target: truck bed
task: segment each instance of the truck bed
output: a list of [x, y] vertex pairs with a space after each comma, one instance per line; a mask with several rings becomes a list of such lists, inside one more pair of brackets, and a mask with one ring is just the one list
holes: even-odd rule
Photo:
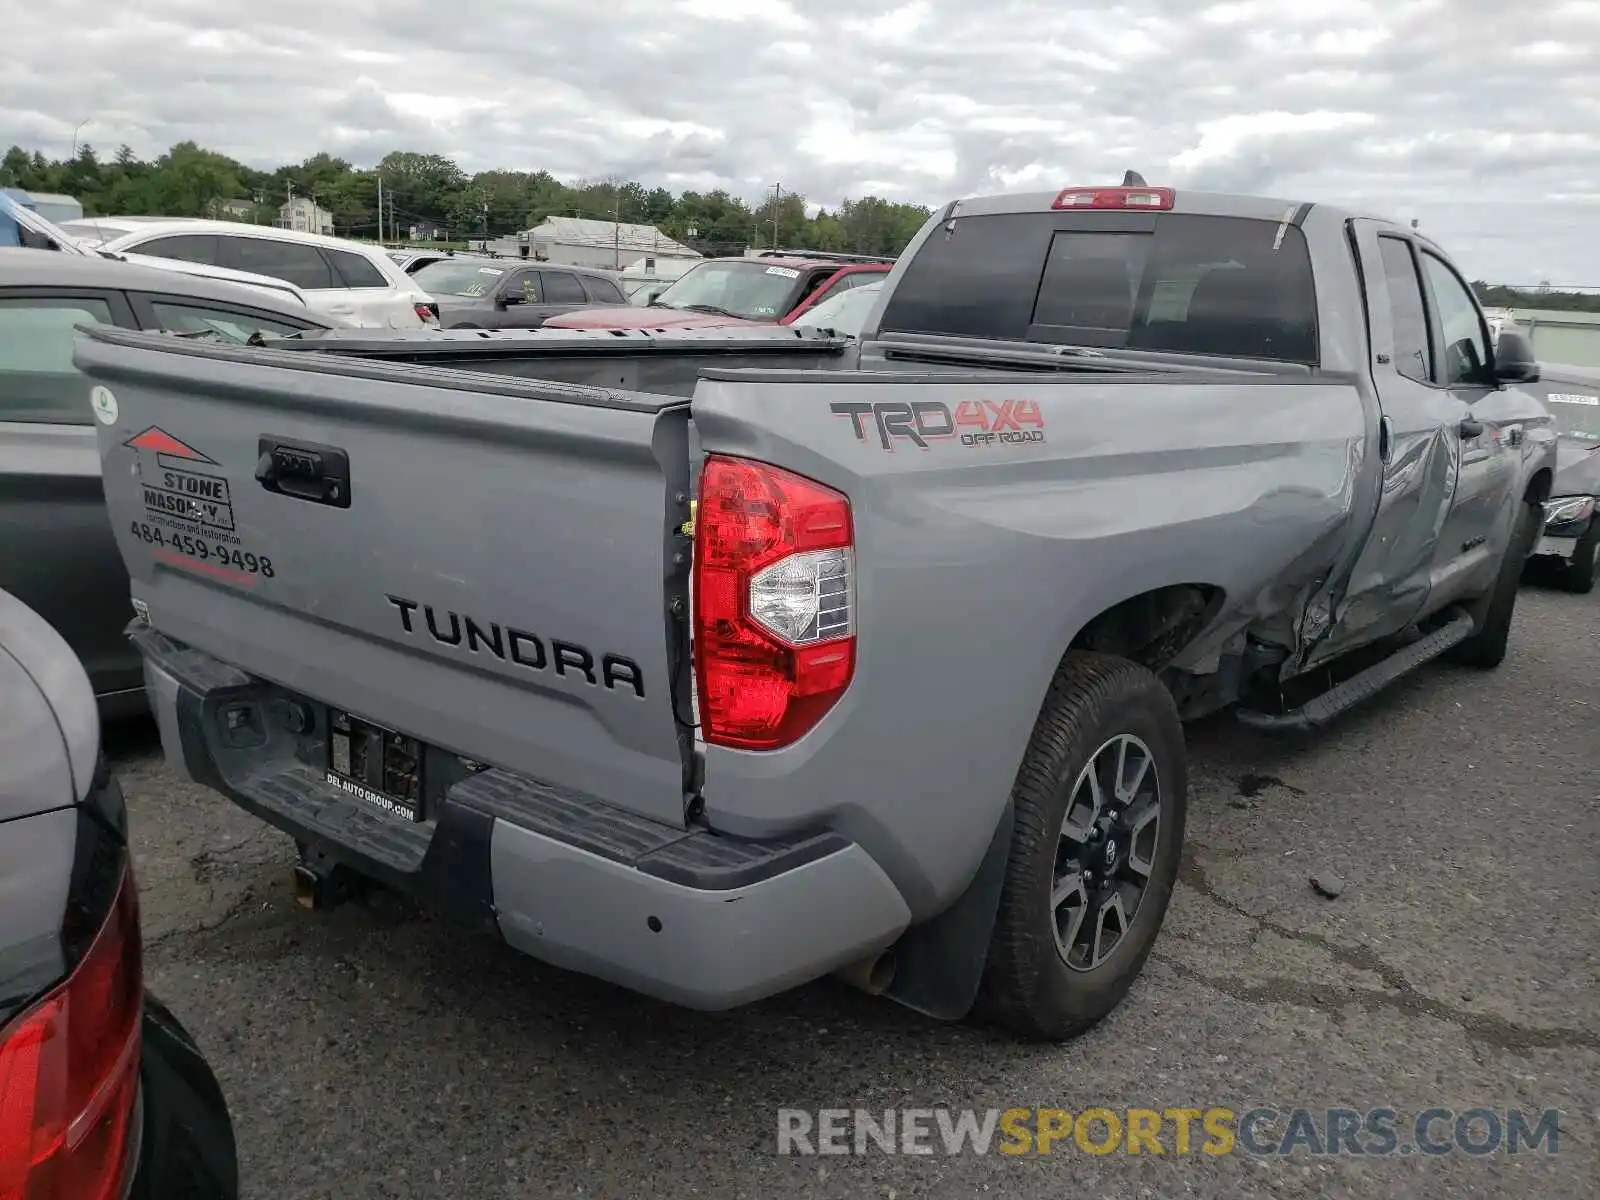
[[690, 330], [657, 333], [641, 330], [417, 330], [413, 331], [329, 330], [264, 340], [270, 348], [396, 363], [407, 363], [683, 397], [691, 395], [701, 371], [708, 369], [750, 368], [796, 370], [838, 369], [854, 364], [852, 339], [778, 327]]

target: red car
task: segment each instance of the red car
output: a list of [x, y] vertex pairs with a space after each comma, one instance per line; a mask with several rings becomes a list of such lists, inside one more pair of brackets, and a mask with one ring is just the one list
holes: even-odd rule
[[894, 259], [803, 251], [764, 251], [755, 256], [713, 259], [697, 264], [645, 306], [582, 309], [546, 319], [543, 329], [669, 329], [789, 323], [817, 303], [856, 286], [882, 280], [892, 268]]

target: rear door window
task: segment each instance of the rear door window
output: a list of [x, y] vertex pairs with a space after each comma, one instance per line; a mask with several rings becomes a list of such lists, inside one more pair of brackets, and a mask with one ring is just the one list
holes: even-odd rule
[[584, 283], [588, 290], [590, 298], [596, 302], [604, 304], [626, 304], [626, 298], [616, 284], [610, 280], [597, 276], [584, 276]]
[[1315, 292], [1308, 249], [1300, 229], [1280, 221], [1185, 214], [1063, 214], [1054, 212], [958, 217], [930, 238], [910, 261], [885, 310], [883, 329], [891, 331], [1235, 357], [1315, 364], [1317, 356]]
[[74, 327], [82, 324], [114, 324], [110, 305], [105, 299], [85, 297], [29, 297], [9, 298], [0, 296], [0, 421], [40, 423], [91, 424], [87, 382], [73, 364]]
[[293, 241], [243, 236], [222, 237], [220, 250], [223, 261], [220, 265], [284, 280], [305, 289], [327, 289], [343, 286], [335, 280], [328, 262], [317, 247]]
[[219, 260], [218, 237], [211, 235], [176, 235], [153, 239], [127, 248], [129, 253], [145, 255], [207, 265], [224, 265]]
[[323, 253], [330, 259], [343, 287], [355, 289], [362, 288], [391, 288], [390, 282], [371, 261], [354, 252], [334, 249], [324, 249]]
[[543, 271], [544, 303], [561, 303], [586, 304], [587, 297], [576, 275], [568, 272]]

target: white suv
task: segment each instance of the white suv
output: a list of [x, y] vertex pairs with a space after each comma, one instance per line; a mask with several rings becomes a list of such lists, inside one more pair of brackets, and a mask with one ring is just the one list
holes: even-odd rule
[[221, 221], [176, 219], [144, 221], [97, 247], [109, 252], [206, 264], [285, 280], [299, 287], [311, 312], [331, 317], [336, 323], [371, 328], [413, 328], [437, 323], [437, 307], [430, 296], [410, 279], [382, 248], [348, 240], [267, 226]]

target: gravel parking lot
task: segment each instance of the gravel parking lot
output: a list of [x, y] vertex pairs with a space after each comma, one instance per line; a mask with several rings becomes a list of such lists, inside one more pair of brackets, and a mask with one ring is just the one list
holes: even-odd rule
[[[730, 1015], [693, 1014], [543, 966], [392, 900], [311, 916], [292, 903], [290, 842], [207, 791], [173, 780], [147, 726], [109, 734], [132, 812], [148, 945], [148, 981], [197, 1034], [231, 1099], [248, 1198], [774, 1196], [1368, 1197], [1595, 1197], [1600, 1163], [1600, 598], [1525, 590], [1508, 664], [1490, 675], [1444, 666], [1428, 669], [1329, 731], [1304, 741], [1269, 742], [1223, 718], [1189, 730], [1194, 765], [1188, 861], [1154, 959], [1123, 1008], [1071, 1046], [1024, 1046], [972, 1027], [939, 1025], [829, 981]], [[1559, 1154], [1367, 1158], [1085, 1154], [1068, 1139], [1047, 1156], [778, 1156], [778, 1108], [1043, 1107], [1263, 1107], [1564, 1109]], [[1329, 899], [1310, 885], [1313, 874], [1341, 894]]]

